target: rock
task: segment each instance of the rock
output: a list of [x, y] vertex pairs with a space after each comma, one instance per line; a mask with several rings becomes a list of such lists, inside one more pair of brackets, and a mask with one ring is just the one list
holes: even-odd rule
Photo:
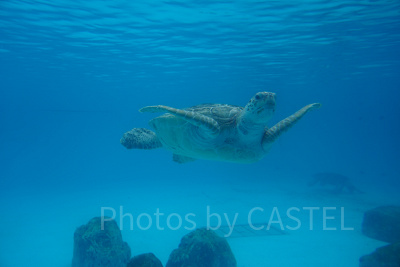
[[360, 267], [400, 267], [400, 242], [399, 242], [397, 243], [396, 243], [385, 246], [379, 248], [374, 252], [368, 255], [364, 256], [360, 258]]
[[365, 212], [363, 221], [362, 226], [362, 233], [367, 236], [378, 240], [391, 243], [400, 241], [400, 206], [382, 206]]
[[236, 261], [228, 243], [225, 238], [220, 237], [210, 230], [203, 228], [194, 231], [184, 236], [181, 240], [179, 247], [172, 252], [167, 263], [166, 267], [185, 267], [194, 266], [221, 267], [237, 267]]
[[[123, 242], [120, 230], [114, 220], [110, 220], [104, 221], [104, 228], [101, 230], [101, 217], [95, 217], [88, 222], [88, 224], [82, 226], [77, 229], [74, 234], [74, 249], [73, 254], [72, 267], [111, 267], [109, 266], [118, 267], [126, 267], [131, 255], [131, 251], [127, 243]], [[106, 219], [110, 218], [104, 217]]]
[[141, 254], [134, 257], [130, 260], [127, 266], [128, 267], [163, 267], [163, 266], [160, 260], [152, 253], [144, 253], [146, 254]]

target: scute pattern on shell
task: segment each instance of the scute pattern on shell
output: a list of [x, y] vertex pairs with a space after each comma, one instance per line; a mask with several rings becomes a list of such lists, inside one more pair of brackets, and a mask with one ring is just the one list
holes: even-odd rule
[[234, 124], [236, 124], [237, 118], [241, 113], [244, 108], [239, 106], [230, 105], [224, 104], [200, 104], [202, 105], [197, 105], [189, 108], [183, 109], [186, 110], [200, 113], [204, 115], [212, 118], [217, 121], [221, 128]]

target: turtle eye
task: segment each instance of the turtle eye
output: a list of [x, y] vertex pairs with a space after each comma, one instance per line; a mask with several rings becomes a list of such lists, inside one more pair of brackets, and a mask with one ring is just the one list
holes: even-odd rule
[[257, 94], [255, 97], [258, 101], [261, 97], [260, 96], [260, 95]]

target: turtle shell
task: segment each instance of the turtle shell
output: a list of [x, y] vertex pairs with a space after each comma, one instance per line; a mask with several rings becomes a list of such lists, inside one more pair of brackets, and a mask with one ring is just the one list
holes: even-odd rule
[[240, 115], [244, 108], [239, 106], [223, 104], [202, 104], [198, 105], [188, 108], [184, 109], [184, 110], [196, 112], [209, 117], [217, 121], [221, 128], [222, 128], [236, 124], [237, 118]]
[[173, 152], [174, 154], [191, 158], [199, 158], [220, 160], [238, 162], [253, 162], [258, 160], [262, 157], [264, 153], [261, 146], [261, 139], [258, 146], [253, 143], [249, 143], [245, 140], [241, 140], [237, 133], [237, 124], [238, 118], [244, 109], [243, 107], [223, 104], [203, 104], [184, 109], [184, 110], [199, 113], [205, 116], [212, 118], [217, 121], [221, 130], [219, 135], [215, 138], [211, 138], [203, 134], [202, 130], [181, 118], [167, 113], [151, 120], [149, 123], [154, 129], [159, 140], [165, 148]]

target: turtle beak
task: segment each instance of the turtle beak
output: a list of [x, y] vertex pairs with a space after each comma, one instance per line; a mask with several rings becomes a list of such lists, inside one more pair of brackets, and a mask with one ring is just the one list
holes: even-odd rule
[[276, 94], [271, 92], [265, 92], [265, 98], [267, 101], [271, 101], [275, 102], [276, 96]]
[[276, 95], [275, 93], [267, 92], [263, 92], [264, 96], [264, 100], [263, 98], [265, 104], [264, 105], [268, 108], [272, 108], [274, 105], [275, 107]]
[[257, 93], [255, 97], [256, 99], [256, 100], [260, 101], [260, 100], [264, 102], [264, 103], [271, 102], [275, 102], [276, 94], [271, 92], [259, 92], [261, 93]]

